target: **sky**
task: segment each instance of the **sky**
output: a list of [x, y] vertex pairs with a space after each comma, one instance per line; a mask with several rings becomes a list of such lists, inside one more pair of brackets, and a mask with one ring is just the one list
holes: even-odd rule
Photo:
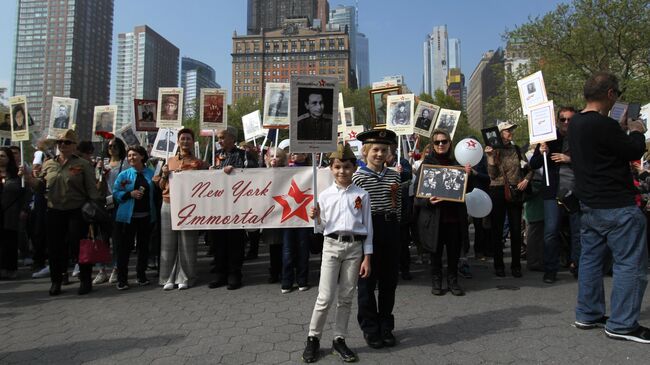
[[[410, 89], [419, 93], [422, 86], [423, 58], [423, 43], [427, 34], [437, 25], [447, 24], [449, 38], [458, 38], [461, 42], [461, 68], [468, 82], [483, 53], [504, 46], [502, 36], [507, 29], [513, 29], [533, 18], [547, 13], [566, 1], [554, 0], [457, 0], [453, 1], [431, 0], [358, 0], [359, 12], [359, 30], [369, 38], [371, 81], [379, 81], [386, 75], [403, 75]], [[231, 56], [233, 31], [244, 35], [246, 31], [246, 0], [115, 0], [113, 34], [111, 100], [114, 101], [114, 88], [118, 33], [128, 32], [138, 25], [148, 25], [179, 48], [181, 56], [187, 56], [209, 64], [216, 70], [217, 80], [224, 88], [231, 90]], [[10, 86], [15, 42], [17, 0], [0, 0], [0, 6], [4, 15], [0, 26], [0, 74], [0, 86]], [[330, 0], [330, 9], [342, 5], [355, 5], [355, 0]]]

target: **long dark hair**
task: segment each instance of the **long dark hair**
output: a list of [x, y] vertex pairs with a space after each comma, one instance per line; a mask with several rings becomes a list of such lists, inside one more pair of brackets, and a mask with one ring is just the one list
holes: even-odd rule
[[6, 168], [7, 177], [12, 178], [14, 178], [18, 176], [18, 167], [15, 159], [13, 153], [9, 147], [0, 147], [0, 151], [4, 151], [8, 158], [8, 162]]
[[116, 137], [110, 141], [118, 146], [118, 152], [119, 160], [123, 160], [127, 157], [127, 153], [125, 144], [120, 138]]

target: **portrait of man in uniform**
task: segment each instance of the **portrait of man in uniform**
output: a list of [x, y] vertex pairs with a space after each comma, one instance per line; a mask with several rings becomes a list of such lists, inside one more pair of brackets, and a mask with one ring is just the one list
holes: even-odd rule
[[333, 105], [332, 103], [333, 97], [332, 93], [326, 90], [307, 88], [300, 88], [298, 98], [298, 106], [302, 112], [299, 116], [297, 126], [297, 140], [332, 140], [332, 111]]
[[108, 132], [113, 132], [113, 116], [111, 112], [104, 111], [106, 112], [101, 112], [101, 113], [95, 127], [95, 132], [103, 131]]
[[271, 98], [271, 102], [269, 106], [268, 115], [275, 117], [286, 117], [288, 114], [288, 101], [286, 100], [285, 91], [281, 90], [273, 92]]
[[223, 123], [223, 104], [224, 96], [220, 94], [209, 94], [204, 96], [203, 121], [209, 123]]
[[415, 127], [423, 130], [427, 130], [430, 128], [432, 120], [431, 113], [432, 112], [428, 109], [423, 109], [415, 124]]
[[410, 111], [409, 109], [410, 105], [406, 105], [410, 102], [400, 102], [397, 107], [392, 110], [391, 124], [394, 125], [408, 125], [410, 122]]
[[178, 107], [178, 95], [174, 94], [163, 94], [163, 99], [162, 97], [163, 102], [162, 109], [161, 120], [178, 120], [178, 112], [179, 114]]
[[57, 107], [56, 112], [56, 116], [54, 120], [53, 127], [59, 129], [67, 129], [69, 125], [69, 114], [70, 114], [68, 106], [62, 104]]

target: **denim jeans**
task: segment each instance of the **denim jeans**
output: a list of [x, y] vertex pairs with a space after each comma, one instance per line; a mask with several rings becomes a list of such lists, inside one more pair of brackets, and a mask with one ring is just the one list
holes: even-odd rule
[[[568, 213], [558, 205], [556, 199], [546, 199], [544, 202], [544, 268], [545, 272], [550, 272], [554, 273], [558, 271], [560, 262], [559, 258], [561, 241], [560, 238], [560, 228], [562, 220]], [[580, 256], [580, 220], [579, 213], [569, 214], [569, 219], [571, 239], [571, 260], [577, 264]]]
[[284, 229], [282, 255], [282, 276], [281, 281], [283, 289], [290, 289], [293, 285], [295, 280], [299, 287], [308, 286], [309, 262], [309, 256], [310, 236], [313, 232], [313, 228], [288, 228]]
[[606, 325], [607, 329], [615, 332], [626, 333], [633, 331], [639, 326], [638, 321], [641, 305], [647, 283], [647, 270], [646, 221], [642, 212], [635, 206], [611, 209], [594, 209], [581, 204], [581, 236], [582, 250], [579, 267], [579, 287], [576, 311], [576, 320], [583, 322], [592, 322], [602, 317], [606, 312], [603, 278], [603, 262], [608, 246], [612, 253], [614, 262], [611, 300], [611, 313]]

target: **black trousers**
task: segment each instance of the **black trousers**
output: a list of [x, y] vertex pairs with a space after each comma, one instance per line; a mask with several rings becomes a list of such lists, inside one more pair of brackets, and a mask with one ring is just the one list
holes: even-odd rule
[[446, 247], [447, 257], [447, 274], [448, 278], [455, 277], [457, 276], [458, 266], [458, 261], [460, 257], [461, 248], [462, 244], [461, 240], [460, 223], [441, 223], [439, 226], [438, 242], [436, 244], [436, 251], [431, 254], [432, 276], [442, 276], [442, 255], [445, 247]]
[[[377, 333], [381, 331], [394, 330], [394, 317], [392, 313], [395, 300], [395, 293], [397, 285], [399, 268], [400, 244], [399, 224], [396, 218], [389, 218], [384, 215], [373, 215], [373, 253], [371, 257], [371, 275], [367, 278], [358, 278], [358, 312], [357, 317], [359, 325], [364, 333]], [[375, 298], [375, 288], [378, 288], [378, 294]]]
[[137, 238], [137, 260], [136, 271], [138, 280], [142, 281], [146, 280], [146, 272], [149, 255], [149, 243], [151, 232], [150, 216], [139, 218], [132, 218], [130, 224], [117, 222], [114, 228], [119, 238], [117, 266], [118, 272], [118, 282], [123, 283], [127, 283], [128, 279], [128, 266], [130, 253], [132, 250]]
[[481, 254], [485, 256], [492, 256], [493, 251], [491, 241], [490, 230], [483, 227], [483, 218], [472, 218], [475, 231], [474, 244], [474, 250], [476, 254]]
[[409, 273], [411, 260], [409, 247], [411, 240], [410, 227], [410, 223], [408, 222], [405, 224], [401, 224], [400, 227], [400, 263], [400, 272], [405, 273]]
[[491, 239], [494, 250], [494, 268], [498, 270], [505, 268], [503, 257], [503, 231], [506, 213], [508, 217], [511, 245], [511, 253], [512, 257], [511, 268], [521, 269], [521, 265], [520, 258], [521, 254], [522, 236], [521, 231], [522, 207], [522, 203], [511, 203], [505, 201], [504, 186], [491, 186], [489, 194], [492, 200], [493, 206], [491, 214]]
[[34, 207], [30, 214], [28, 232], [33, 248], [33, 252], [34, 268], [39, 269], [39, 270], [45, 266], [47, 258], [47, 226], [46, 222], [47, 202], [44, 196], [40, 193], [34, 193]]
[[[62, 275], [67, 272], [70, 247], [75, 246], [78, 253], [79, 245], [81, 239], [86, 237], [88, 232], [89, 224], [84, 221], [80, 209], [65, 210], [47, 209], [47, 238], [50, 266], [50, 272], [51, 282], [60, 284], [62, 281]], [[81, 282], [91, 283], [92, 264], [79, 265], [80, 271], [79, 277]]]
[[0, 269], [4, 270], [15, 271], [17, 270], [18, 251], [18, 232], [13, 230], [0, 229]]
[[245, 250], [245, 230], [239, 229], [235, 230], [215, 230], [209, 232], [210, 243], [214, 246], [215, 260], [215, 270], [217, 277], [217, 281], [222, 281], [227, 279], [229, 284], [237, 284], [241, 283], [242, 277], [242, 269]]

